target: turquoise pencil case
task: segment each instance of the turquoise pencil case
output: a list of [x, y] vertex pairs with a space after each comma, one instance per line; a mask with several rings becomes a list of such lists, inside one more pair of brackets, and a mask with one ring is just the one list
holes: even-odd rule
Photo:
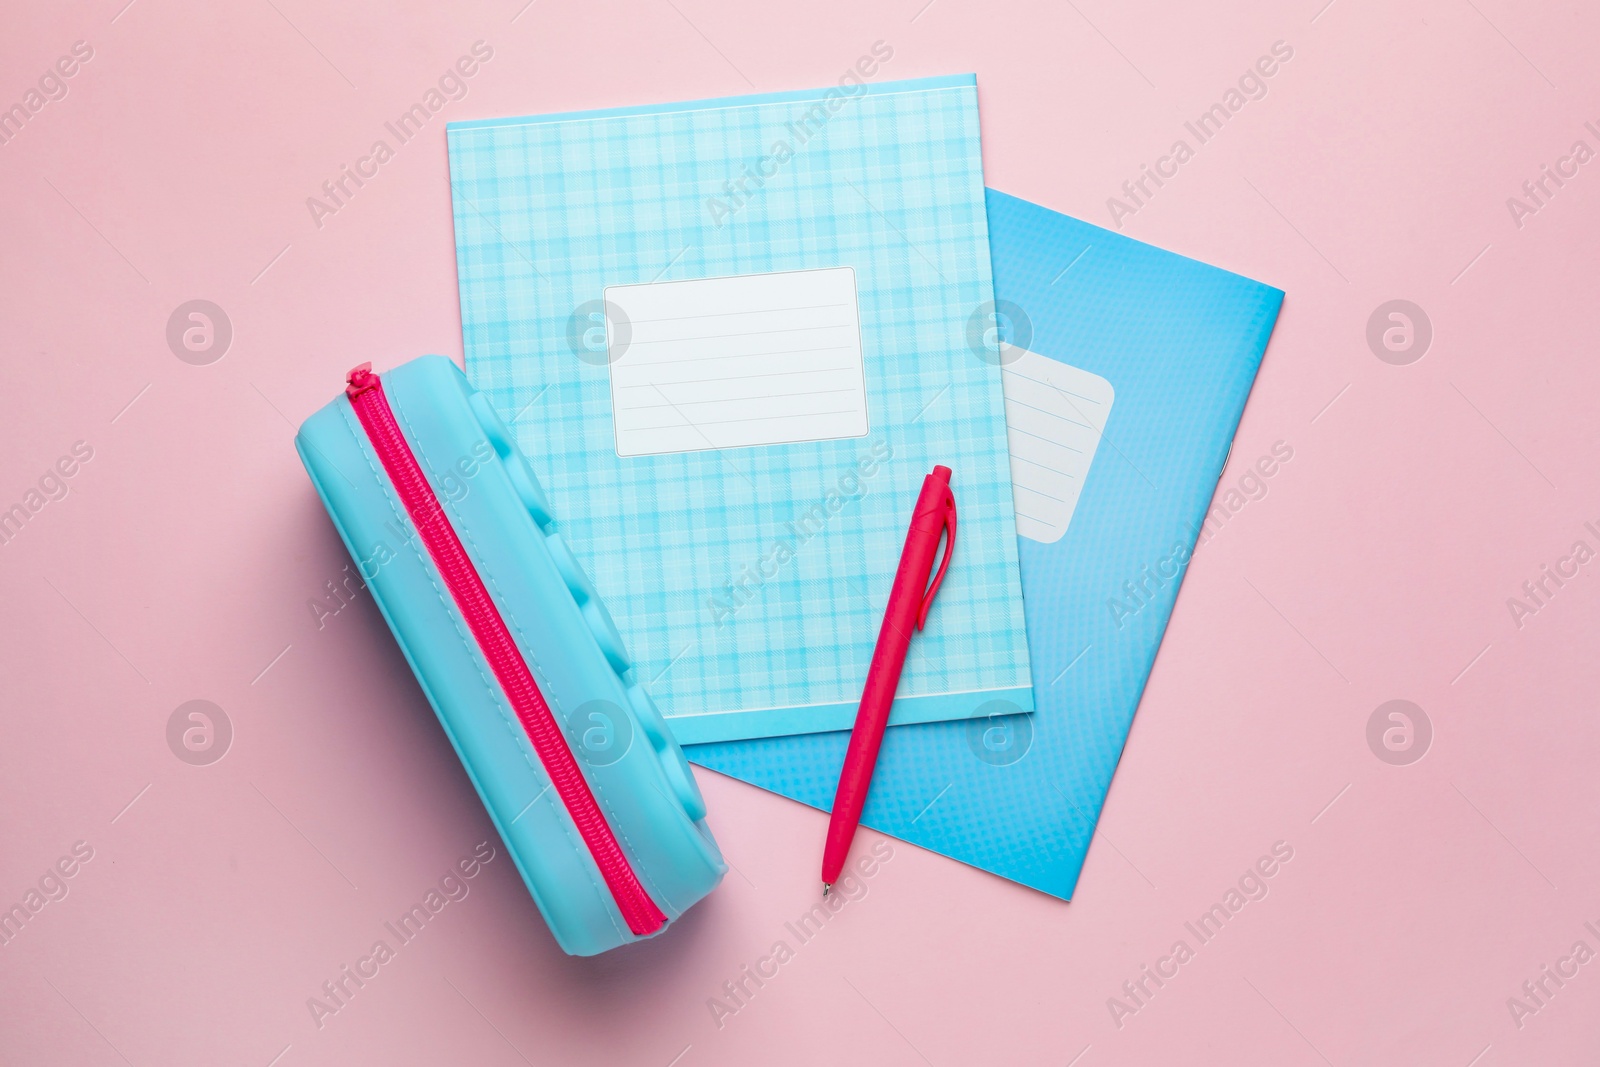
[[305, 421], [295, 439], [299, 456], [559, 945], [570, 955], [590, 955], [656, 935], [717, 885], [727, 868], [705, 821], [705, 805], [684, 756], [642, 684], [609, 614], [564, 542], [545, 495], [501, 419], [452, 362], [427, 355], [378, 376], [366, 364], [350, 372], [345, 392]]

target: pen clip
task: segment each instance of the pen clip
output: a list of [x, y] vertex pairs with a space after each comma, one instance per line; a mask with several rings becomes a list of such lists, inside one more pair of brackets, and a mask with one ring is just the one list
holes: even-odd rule
[[953, 494], [947, 488], [944, 503], [944, 549], [942, 559], [930, 585], [925, 593], [917, 618], [917, 630], [922, 630], [936, 594], [941, 584], [953, 553], [957, 530], [957, 513]]

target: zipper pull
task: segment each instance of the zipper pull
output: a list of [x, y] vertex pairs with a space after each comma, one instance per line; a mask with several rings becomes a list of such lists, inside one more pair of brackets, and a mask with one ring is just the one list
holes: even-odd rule
[[365, 392], [378, 386], [379, 382], [378, 376], [371, 371], [371, 362], [365, 362], [350, 370], [347, 375], [347, 386], [346, 393], [348, 398], [353, 400]]

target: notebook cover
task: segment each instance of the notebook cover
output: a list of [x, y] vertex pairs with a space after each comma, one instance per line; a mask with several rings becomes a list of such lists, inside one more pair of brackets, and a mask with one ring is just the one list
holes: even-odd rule
[[[995, 700], [1033, 707], [998, 366], [968, 340], [992, 299], [974, 76], [959, 76], [575, 114], [450, 124], [448, 136], [467, 374], [512, 426], [676, 735], [685, 743], [849, 727], [855, 713], [917, 490], [935, 463], [955, 469], [962, 543], [901, 682], [894, 722], [971, 717]], [[860, 361], [860, 374], [836, 380], [839, 413], [791, 391], [827, 357]], [[786, 441], [775, 403], [827, 439]], [[707, 361], [724, 359], [737, 370], [705, 382]], [[660, 352], [688, 337], [693, 346], [660, 364]], [[635, 308], [623, 327], [612, 305]]]
[[[989, 189], [987, 199], [997, 308], [1018, 367], [1024, 350], [1104, 379], [1115, 392], [1103, 433], [1065, 533], [1052, 543], [1020, 538], [1020, 559], [1037, 708], [1034, 714], [890, 728], [887, 734], [862, 822], [878, 830], [1062, 898], [1070, 900], [1106, 794], [1284, 295], [1281, 291]], [[830, 806], [849, 734], [837, 733], [689, 747], [690, 760], [825, 810]], [[1018, 492], [1018, 516], [1029, 509]]]

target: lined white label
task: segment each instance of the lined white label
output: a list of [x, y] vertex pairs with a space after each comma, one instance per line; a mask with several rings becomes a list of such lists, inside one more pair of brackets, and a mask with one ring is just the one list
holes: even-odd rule
[[1066, 533], [1114, 402], [1114, 389], [1105, 378], [1021, 348], [1019, 357], [1001, 367], [1018, 535], [1043, 543], [1055, 543]]
[[616, 450], [621, 457], [862, 437], [868, 433], [868, 414], [854, 269], [837, 268], [607, 287], [607, 337]]

